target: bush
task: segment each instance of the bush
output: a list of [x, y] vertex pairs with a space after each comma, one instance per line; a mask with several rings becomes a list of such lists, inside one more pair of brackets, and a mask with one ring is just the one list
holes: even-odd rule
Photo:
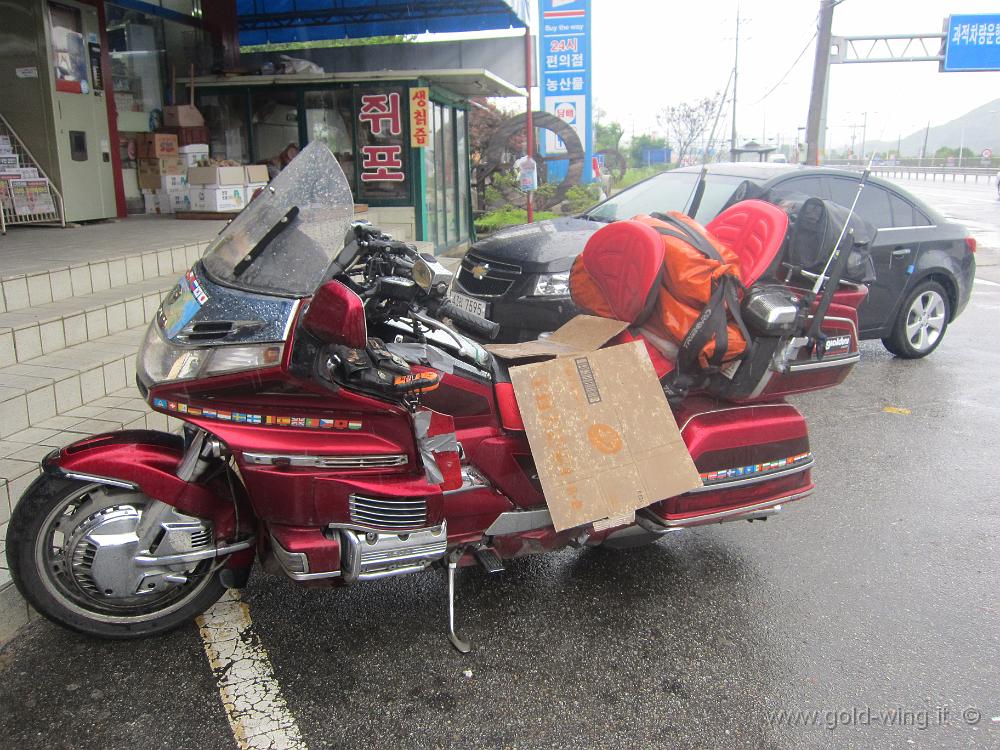
[[[527, 223], [527, 213], [525, 209], [516, 208], [512, 206], [507, 206], [501, 209], [486, 214], [475, 220], [475, 227], [477, 232], [486, 234], [495, 232], [505, 227]], [[542, 211], [534, 213], [535, 222], [558, 217], [555, 213]]]
[[600, 186], [596, 183], [592, 183], [585, 185], [577, 185], [573, 186], [567, 191], [566, 196], [562, 204], [562, 212], [569, 214], [579, 213], [595, 205], [600, 199]]

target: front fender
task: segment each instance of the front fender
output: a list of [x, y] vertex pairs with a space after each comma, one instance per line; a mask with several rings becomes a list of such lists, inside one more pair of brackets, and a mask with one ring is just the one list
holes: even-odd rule
[[[186, 482], [175, 475], [184, 452], [184, 441], [180, 436], [148, 430], [126, 430], [88, 437], [51, 453], [42, 460], [42, 468], [47, 474], [123, 487], [132, 486], [150, 497], [168, 504], [187, 514], [211, 520], [218, 539], [236, 537], [234, 503], [230, 493], [235, 492], [242, 526], [253, 526], [254, 515], [241, 481], [227, 481], [224, 472], [205, 483]], [[233, 558], [241, 557], [243, 553], [236, 553]]]

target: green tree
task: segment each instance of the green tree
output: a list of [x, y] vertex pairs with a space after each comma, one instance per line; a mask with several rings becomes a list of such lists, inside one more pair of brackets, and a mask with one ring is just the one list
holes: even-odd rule
[[[943, 159], [946, 158], [959, 156], [959, 149], [945, 146], [941, 146], [935, 153], [935, 158]], [[963, 159], [970, 158], [975, 158], [976, 154], [968, 147], [963, 147], [961, 150], [961, 155]]]
[[612, 122], [606, 125], [599, 123], [594, 123], [594, 147], [596, 151], [611, 149], [620, 150], [620, 143], [624, 133], [622, 126], [616, 122]]
[[271, 43], [241, 46], [240, 53], [247, 54], [261, 52], [268, 53], [337, 47], [364, 46], [413, 42], [417, 38], [413, 35], [396, 35], [392, 36], [379, 36], [360, 38], [334, 39], [299, 42]]

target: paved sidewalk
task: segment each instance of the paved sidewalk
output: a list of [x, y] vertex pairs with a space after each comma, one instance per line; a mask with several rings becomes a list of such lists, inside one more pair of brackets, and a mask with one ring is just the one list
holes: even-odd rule
[[53, 268], [105, 260], [112, 257], [131, 256], [157, 249], [208, 241], [224, 227], [226, 222], [219, 220], [179, 220], [170, 216], [140, 215], [121, 220], [114, 220], [64, 228], [28, 226], [11, 227], [6, 235], [0, 235], [0, 278], [47, 271]]

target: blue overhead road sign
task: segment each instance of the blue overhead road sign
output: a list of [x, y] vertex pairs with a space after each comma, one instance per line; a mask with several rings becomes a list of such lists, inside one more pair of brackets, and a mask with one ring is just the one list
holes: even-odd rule
[[942, 70], [949, 72], [958, 71], [1000, 71], [1000, 14], [982, 15], [954, 15], [949, 17]]

